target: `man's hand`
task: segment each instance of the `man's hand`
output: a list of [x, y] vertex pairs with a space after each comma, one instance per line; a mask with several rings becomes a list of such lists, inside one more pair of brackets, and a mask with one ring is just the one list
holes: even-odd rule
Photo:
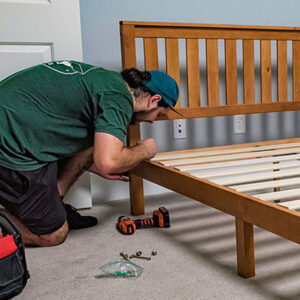
[[129, 178], [124, 175], [120, 174], [121, 175], [115, 174], [117, 175], [99, 175], [102, 177], [109, 180], [119, 180], [124, 182], [128, 182], [129, 180]]
[[95, 164], [93, 164], [89, 167], [88, 171], [92, 173], [102, 177], [109, 180], [118, 180], [126, 182], [130, 181], [129, 180], [128, 176], [128, 172], [121, 174], [103, 174], [99, 173], [99, 172], [96, 167]]
[[157, 145], [153, 138], [147, 138], [147, 139], [140, 141], [137, 142], [137, 145], [142, 145], [144, 148], [144, 150], [148, 157], [145, 159], [150, 159], [154, 157], [157, 152]]

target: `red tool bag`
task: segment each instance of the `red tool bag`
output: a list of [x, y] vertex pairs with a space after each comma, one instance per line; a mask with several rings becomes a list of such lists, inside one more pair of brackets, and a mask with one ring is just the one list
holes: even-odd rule
[[26, 263], [25, 256], [24, 245], [21, 233], [17, 227], [8, 216], [0, 212], [0, 299], [9, 299], [19, 294], [23, 290], [26, 285], [29, 274]]

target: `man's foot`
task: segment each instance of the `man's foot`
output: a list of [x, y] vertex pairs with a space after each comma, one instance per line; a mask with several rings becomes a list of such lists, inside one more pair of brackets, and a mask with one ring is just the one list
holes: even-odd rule
[[82, 216], [77, 212], [76, 208], [71, 205], [67, 204], [65, 204], [65, 208], [67, 216], [67, 220], [69, 227], [69, 229], [79, 229], [91, 227], [96, 225], [97, 223], [97, 218], [90, 216]]

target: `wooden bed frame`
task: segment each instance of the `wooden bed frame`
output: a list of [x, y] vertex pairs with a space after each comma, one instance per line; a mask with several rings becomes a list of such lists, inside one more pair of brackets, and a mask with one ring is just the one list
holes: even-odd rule
[[[123, 68], [137, 67], [136, 39], [143, 39], [144, 47], [144, 65], [146, 70], [159, 69], [158, 60], [158, 39], [164, 39], [166, 56], [165, 54], [166, 71], [180, 84], [179, 39], [184, 39], [186, 48], [187, 92], [187, 107], [182, 107], [180, 99], [176, 107], [186, 118], [192, 118], [300, 110], [300, 28], [193, 24], [136, 22], [122, 21], [120, 27]], [[296, 210], [300, 208], [300, 188], [293, 188], [300, 180], [300, 138], [291, 139], [180, 151], [157, 154], [153, 160], [143, 162], [130, 172], [130, 191], [131, 211], [133, 215], [144, 214], [143, 178], [210, 206], [235, 217], [236, 223], [237, 270], [239, 275], [248, 278], [255, 275], [253, 224], [292, 241], [300, 244], [300, 215]], [[206, 49], [207, 105], [201, 105], [200, 96], [199, 51], [199, 40], [205, 40]], [[220, 104], [219, 89], [220, 82], [219, 73], [218, 40], [223, 40], [225, 52], [226, 104]], [[241, 40], [243, 47], [243, 103], [238, 102], [237, 53], [237, 40]], [[255, 77], [254, 40], [260, 43], [260, 73], [261, 101], [255, 101]], [[271, 52], [271, 41], [276, 41], [277, 49], [277, 99], [272, 99]], [[293, 99], [288, 99], [288, 41], [292, 42]], [[128, 144], [133, 147], [140, 138], [140, 126], [136, 125], [129, 128], [128, 135]], [[170, 111], [166, 119], [183, 118]], [[285, 191], [279, 191], [283, 186]], [[265, 190], [271, 188], [272, 192]]]

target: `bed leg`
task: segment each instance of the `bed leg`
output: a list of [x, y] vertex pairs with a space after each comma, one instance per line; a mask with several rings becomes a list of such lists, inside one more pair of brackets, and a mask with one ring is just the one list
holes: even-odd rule
[[253, 225], [245, 222], [235, 217], [236, 231], [236, 236], [237, 258], [237, 273], [241, 276], [245, 278], [249, 278], [255, 276], [255, 267], [254, 246], [254, 242]]
[[130, 194], [131, 214], [134, 215], [143, 215], [144, 213], [144, 197], [143, 180], [142, 178], [131, 174], [130, 177]]
[[[134, 215], [140, 215], [144, 214], [144, 198], [143, 179], [140, 177], [136, 176], [130, 172], [129, 173], [129, 177], [130, 181], [129, 184], [130, 192], [130, 196], [131, 214]], [[130, 125], [129, 128], [127, 138], [127, 145], [131, 147], [135, 146], [140, 139], [140, 125], [138, 124], [136, 125]]]

